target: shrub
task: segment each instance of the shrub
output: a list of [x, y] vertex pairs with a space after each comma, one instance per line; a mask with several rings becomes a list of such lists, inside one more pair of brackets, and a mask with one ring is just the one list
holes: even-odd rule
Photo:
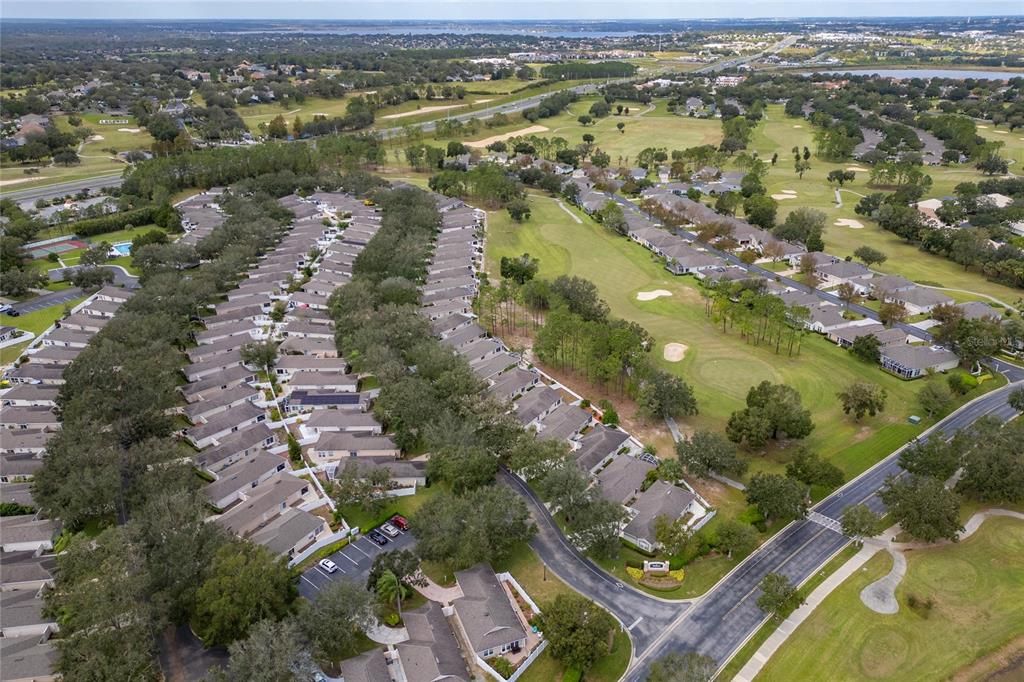
[[637, 559], [629, 558], [625, 560], [625, 564], [627, 568], [627, 571], [632, 568], [633, 569], [643, 569], [643, 561]]
[[669, 559], [670, 574], [674, 571], [682, 569], [686, 562], [682, 556], [674, 556]]
[[644, 575], [644, 571], [640, 568], [635, 568], [628, 565], [626, 569], [627, 575], [635, 581], [639, 581], [643, 579]]
[[499, 675], [506, 679], [514, 675], [515, 669], [507, 659], [503, 657], [497, 657], [487, 662]]
[[669, 577], [670, 577], [678, 582], [683, 582], [685, 573], [682, 568], [675, 570], [669, 570]]
[[567, 669], [563, 674], [562, 678], [562, 682], [580, 682], [582, 678], [582, 670], [578, 668], [573, 667]]

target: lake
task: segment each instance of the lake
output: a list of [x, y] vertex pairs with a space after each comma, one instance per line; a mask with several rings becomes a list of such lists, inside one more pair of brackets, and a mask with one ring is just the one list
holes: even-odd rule
[[973, 79], [986, 80], [1006, 80], [1016, 77], [1024, 77], [1024, 72], [1013, 72], [986, 70], [931, 69], [851, 68], [837, 70], [833, 69], [810, 72], [801, 72], [800, 75], [809, 75], [816, 73], [831, 75], [842, 75], [847, 74], [860, 76], [873, 75], [902, 79], [919, 78]]

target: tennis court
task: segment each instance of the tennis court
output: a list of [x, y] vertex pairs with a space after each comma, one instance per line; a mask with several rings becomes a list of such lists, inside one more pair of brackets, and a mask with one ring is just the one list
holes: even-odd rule
[[45, 258], [51, 253], [61, 254], [70, 251], [81, 249], [87, 249], [90, 245], [74, 236], [68, 236], [27, 244], [23, 247], [33, 259]]

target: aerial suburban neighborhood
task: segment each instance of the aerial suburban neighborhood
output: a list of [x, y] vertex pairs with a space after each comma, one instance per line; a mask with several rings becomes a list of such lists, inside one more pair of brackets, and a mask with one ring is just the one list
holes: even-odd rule
[[823, 8], [801, 0], [781, 8], [740, 1], [717, 18], [687, 7], [400, 3], [378, 0], [345, 9], [305, 0], [285, 6], [78, 3], [72, 8], [10, 0], [0, 33], [0, 681], [97, 680], [324, 682], [642, 682], [1019, 679], [1024, 656], [1024, 177], [1024, 17], [1005, 0], [960, 7]]

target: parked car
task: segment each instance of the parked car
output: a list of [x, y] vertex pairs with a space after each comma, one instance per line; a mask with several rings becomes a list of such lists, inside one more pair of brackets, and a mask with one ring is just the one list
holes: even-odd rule
[[399, 531], [396, 527], [389, 523], [385, 523], [380, 527], [380, 531], [381, 531], [393, 539], [399, 535]]
[[403, 531], [408, 531], [410, 526], [408, 520], [404, 517], [400, 515], [395, 515], [390, 519], [390, 523], [394, 526]]
[[322, 559], [319, 563], [320, 567], [328, 573], [332, 573], [332, 574], [338, 570], [338, 566], [334, 562], [329, 559]]
[[373, 530], [367, 535], [372, 541], [380, 546], [386, 545], [389, 541], [387, 537], [383, 534], [377, 530]]
[[0, 304], [0, 314], [8, 314], [14, 309], [10, 304]]

